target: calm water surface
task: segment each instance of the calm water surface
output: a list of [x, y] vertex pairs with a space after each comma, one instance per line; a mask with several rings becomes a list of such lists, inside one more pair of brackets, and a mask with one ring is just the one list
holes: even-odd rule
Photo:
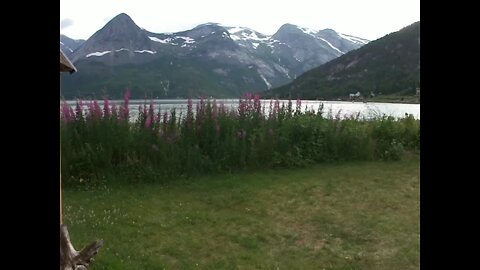
[[[301, 105], [302, 111], [314, 109], [316, 112], [323, 103], [324, 115], [338, 116], [342, 118], [350, 116], [359, 113], [361, 118], [368, 118], [385, 115], [397, 118], [405, 117], [405, 114], [412, 114], [415, 119], [420, 119], [420, 104], [386, 103], [371, 103], [339, 101], [320, 101], [302, 100]], [[161, 113], [165, 111], [171, 112], [172, 108], [176, 110], [177, 116], [181, 114], [185, 116], [187, 109], [188, 99], [158, 99], [153, 101], [156, 114], [160, 108]], [[130, 100], [129, 104], [130, 114], [130, 119], [133, 121], [138, 117], [139, 107], [145, 103], [149, 106], [150, 100]], [[218, 106], [223, 103], [227, 109], [238, 109], [239, 99], [218, 99], [216, 101]], [[265, 106], [265, 113], [268, 115], [270, 104], [270, 100], [262, 100], [262, 106]], [[115, 103], [117, 106], [123, 104], [123, 100], [112, 100], [111, 103]], [[201, 100], [193, 99], [193, 111], [195, 112], [196, 105]], [[286, 107], [288, 104], [288, 100], [280, 100], [280, 107], [283, 103]], [[77, 101], [67, 101], [68, 104], [74, 107]], [[292, 108], [295, 109], [296, 105], [296, 101], [292, 99]], [[99, 105], [103, 106], [103, 101], [99, 101]], [[88, 101], [84, 102], [84, 109], [87, 110], [85, 105]]]

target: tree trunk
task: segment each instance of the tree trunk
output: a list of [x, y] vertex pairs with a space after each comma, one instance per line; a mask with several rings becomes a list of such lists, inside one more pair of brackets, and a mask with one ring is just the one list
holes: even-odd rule
[[96, 255], [103, 244], [103, 240], [97, 240], [93, 242], [89, 245], [85, 247], [80, 251], [76, 251], [71, 243], [68, 231], [66, 225], [60, 224], [60, 270], [84, 270], [88, 269], [89, 264], [93, 261], [93, 257]]

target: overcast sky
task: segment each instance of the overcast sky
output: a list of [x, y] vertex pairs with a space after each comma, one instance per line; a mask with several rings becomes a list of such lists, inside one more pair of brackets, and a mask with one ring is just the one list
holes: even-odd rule
[[283, 23], [289, 23], [318, 30], [330, 28], [338, 32], [372, 40], [377, 39], [387, 34], [420, 20], [420, 0], [271, 0], [243, 0], [237, 1], [221, 0], [60, 0], [60, 32], [74, 39], [87, 39], [106, 24], [112, 18], [122, 12], [128, 14], [139, 27], [155, 33], [174, 32], [191, 29], [197, 25], [208, 22], [215, 22], [230, 26], [245, 26], [268, 35], [274, 34]]

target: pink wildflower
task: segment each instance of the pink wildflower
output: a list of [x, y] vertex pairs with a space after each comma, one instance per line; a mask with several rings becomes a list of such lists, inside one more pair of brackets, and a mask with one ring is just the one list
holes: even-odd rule
[[106, 95], [104, 98], [104, 104], [103, 109], [104, 117], [109, 117], [111, 114], [109, 103], [109, 100]]
[[147, 130], [150, 126], [152, 121], [152, 118], [150, 114], [147, 114], [146, 120], [145, 123], [145, 127]]
[[102, 111], [99, 105], [97, 100], [94, 100], [93, 105], [93, 109], [94, 117], [98, 119], [101, 119], [102, 115]]

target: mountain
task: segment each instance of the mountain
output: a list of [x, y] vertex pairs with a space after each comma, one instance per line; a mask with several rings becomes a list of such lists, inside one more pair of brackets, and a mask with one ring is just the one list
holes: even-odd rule
[[70, 56], [73, 52], [76, 49], [80, 46], [86, 41], [81, 39], [78, 40], [72, 39], [64, 35], [60, 35], [60, 48], [64, 53], [65, 55]]
[[62, 93], [65, 98], [94, 95], [98, 97], [106, 94], [113, 98], [119, 98], [127, 87], [131, 89], [133, 98], [142, 98], [146, 95], [161, 98], [170, 98], [196, 96], [235, 97], [247, 91], [258, 92], [288, 83], [304, 72], [368, 43], [367, 40], [338, 33], [330, 29], [316, 31], [285, 23], [272, 37], [248, 28], [227, 26], [217, 23], [207, 23], [199, 25], [192, 29], [175, 33], [153, 33], [141, 28], [125, 13], [116, 16], [68, 56], [79, 70], [74, 75], [62, 77]]
[[381, 38], [341, 56], [305, 73], [289, 84], [273, 89], [265, 93], [264, 97], [273, 97], [271, 96], [311, 99], [324, 98], [329, 99], [346, 97], [351, 93], [359, 92], [364, 96], [379, 94], [414, 95], [420, 84], [420, 22], [416, 22], [396, 32], [391, 33]]

